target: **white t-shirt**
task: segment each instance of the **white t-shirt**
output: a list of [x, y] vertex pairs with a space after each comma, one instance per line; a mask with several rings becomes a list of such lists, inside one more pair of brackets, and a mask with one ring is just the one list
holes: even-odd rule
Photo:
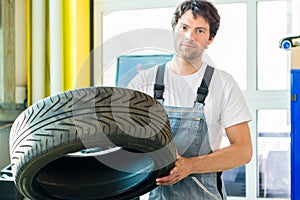
[[[213, 151], [219, 149], [222, 138], [224, 128], [226, 128], [239, 123], [251, 121], [251, 117], [241, 90], [231, 75], [221, 70], [215, 69], [209, 87], [209, 91], [205, 101], [204, 112], [207, 122], [210, 144]], [[165, 100], [164, 104], [169, 106], [186, 107], [193, 107], [197, 94], [197, 90], [201, 83], [207, 64], [204, 63], [198, 71], [192, 75], [182, 76], [175, 73], [170, 69], [169, 63], [167, 62], [165, 70], [164, 81], [165, 90], [163, 96]], [[140, 91], [152, 96], [154, 93], [154, 85], [158, 66], [155, 66], [149, 69], [141, 71], [129, 83], [128, 88]]]

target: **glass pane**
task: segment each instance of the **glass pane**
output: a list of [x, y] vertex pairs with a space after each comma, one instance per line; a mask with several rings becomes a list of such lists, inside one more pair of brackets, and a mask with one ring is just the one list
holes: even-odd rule
[[290, 199], [290, 125], [289, 112], [286, 110], [259, 110], [258, 113], [258, 157], [259, 175], [258, 173], [259, 181], [259, 192], [258, 196], [266, 198], [268, 197]]
[[[159, 8], [157, 9], [127, 10], [121, 11], [107, 12], [103, 13], [103, 35], [104, 47], [106, 47], [106, 44], [114, 40], [119, 40], [123, 41], [123, 38], [130, 37], [129, 35], [139, 34], [132, 31], [140, 32], [141, 35], [145, 33], [145, 29], [152, 29], [155, 33], [155, 30], [159, 31], [164, 30], [163, 33], [171, 35], [172, 26], [171, 28], [171, 19], [173, 12], [176, 8]], [[104, 66], [104, 74], [103, 81], [104, 85], [115, 86], [116, 84], [118, 57], [122, 55], [144, 55], [167, 54], [173, 54], [167, 49], [161, 48], [159, 43], [158, 46], [150, 46], [152, 47], [145, 46], [142, 48], [132, 48], [127, 51], [122, 52], [110, 61], [108, 61], [109, 65]], [[119, 48], [122, 48], [127, 45], [131, 47], [133, 43], [138, 42], [133, 40], [125, 40], [125, 42], [119, 43]], [[159, 41], [161, 38], [154, 34], [153, 38]], [[147, 40], [146, 35], [143, 40]], [[106, 52], [104, 48], [104, 55]], [[170, 46], [172, 46], [170, 40]], [[127, 47], [123, 48], [126, 49]]]
[[103, 12], [103, 40], [105, 41], [116, 36], [116, 35], [137, 29], [148, 28], [155, 28], [162, 29], [171, 30], [171, 19], [175, 8], [162, 8], [150, 9], [130, 10], [107, 12]]
[[220, 28], [213, 42], [207, 51], [212, 60], [217, 68], [224, 70], [231, 74], [237, 82], [242, 90], [246, 90], [247, 78], [247, 8], [245, 3], [236, 3], [232, 4], [216, 4], [221, 20]]
[[295, 28], [298, 26], [300, 18], [299, 17], [299, 1], [297, 0], [291, 0], [287, 1], [277, 1], [259, 2], [257, 6], [258, 10], [257, 16], [258, 36], [258, 50], [257, 54], [258, 62], [258, 90], [287, 90], [289, 87], [289, 75], [290, 63], [289, 65], [290, 56], [288, 52], [279, 48], [279, 40], [293, 34], [299, 35], [299, 28]]

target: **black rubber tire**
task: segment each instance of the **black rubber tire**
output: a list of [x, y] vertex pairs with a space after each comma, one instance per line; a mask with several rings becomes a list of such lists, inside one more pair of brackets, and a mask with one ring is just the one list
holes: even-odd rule
[[92, 87], [73, 90], [53, 95], [35, 103], [20, 114], [13, 124], [10, 135], [10, 149], [12, 170], [17, 188], [23, 195], [31, 199], [115, 199], [130, 199], [146, 193], [156, 187], [155, 178], [167, 175], [174, 165], [175, 157], [175, 150], [170, 125], [165, 111], [162, 105], [153, 98], [143, 93], [129, 89], [108, 87]]

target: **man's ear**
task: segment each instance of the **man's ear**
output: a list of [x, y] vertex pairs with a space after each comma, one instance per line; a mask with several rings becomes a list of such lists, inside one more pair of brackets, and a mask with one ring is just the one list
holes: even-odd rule
[[208, 41], [208, 45], [209, 45], [213, 42], [214, 38], [215, 37], [210, 37]]

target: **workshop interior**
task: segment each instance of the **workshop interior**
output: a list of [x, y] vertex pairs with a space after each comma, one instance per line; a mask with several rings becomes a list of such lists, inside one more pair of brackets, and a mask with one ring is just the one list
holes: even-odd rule
[[[149, 152], [165, 146], [169, 141], [161, 141], [152, 145], [151, 137], [126, 143], [127, 136], [121, 134], [114, 138], [113, 126], [117, 122], [107, 121], [110, 140], [119, 143], [113, 149], [108, 141], [101, 143], [103, 148], [95, 148], [92, 142], [83, 135], [86, 131], [82, 124], [89, 124], [89, 130], [93, 128], [99, 131], [88, 113], [94, 112], [99, 115], [97, 107], [109, 107], [105, 96], [114, 97], [117, 105], [122, 105], [122, 94], [133, 95], [126, 87], [136, 74], [155, 65], [171, 61], [173, 54], [170, 38], [172, 34], [171, 19], [173, 12], [180, 0], [148, 1], [130, 0], [0, 0], [0, 200], [31, 200], [26, 194], [30, 194], [38, 199], [147, 199], [150, 190], [155, 189], [155, 177], [165, 174], [170, 170], [175, 151], [172, 145], [162, 151], [158, 157], [152, 154], [135, 155], [136, 152]], [[243, 93], [253, 120], [249, 123], [253, 148], [253, 156], [250, 163], [230, 170], [224, 171], [222, 175], [229, 200], [261, 200], [265, 199], [296, 200], [300, 199], [300, 145], [300, 98], [300, 0], [212, 0], [222, 18], [220, 28], [214, 41], [206, 50], [205, 58], [207, 62], [231, 74], [237, 82]], [[148, 97], [136, 91], [134, 95], [146, 98], [148, 107], [155, 105], [159, 116], [165, 116], [165, 111]], [[113, 163], [113, 159], [122, 160], [123, 165], [110, 168], [100, 161]], [[31, 138], [32, 131], [37, 135], [48, 133], [39, 140]], [[69, 136], [53, 136], [50, 132], [67, 132]], [[226, 147], [229, 143], [224, 132], [221, 146]], [[24, 156], [25, 149], [30, 146], [36, 148]], [[60, 144], [50, 151], [47, 147], [55, 144], [58, 139]], [[152, 38], [160, 38], [163, 42], [152, 44]], [[86, 148], [77, 142], [79, 137], [85, 142]], [[119, 118], [123, 118], [122, 112], [114, 111]], [[161, 137], [167, 137], [170, 133], [164, 130]], [[126, 152], [130, 152], [129, 157], [125, 159]], [[117, 88], [117, 95], [112, 88]], [[141, 103], [137, 101], [133, 107]], [[113, 113], [113, 109], [106, 111]]]

